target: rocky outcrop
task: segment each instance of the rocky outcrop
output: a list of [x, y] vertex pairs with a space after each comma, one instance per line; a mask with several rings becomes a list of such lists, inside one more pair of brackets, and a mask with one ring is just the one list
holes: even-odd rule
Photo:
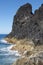
[[32, 10], [32, 6], [31, 5], [27, 3], [27, 4], [24, 5], [19, 8], [15, 16], [14, 17], [13, 21], [12, 32], [10, 34], [11, 37], [15, 37], [19, 39], [21, 39], [27, 37], [28, 37], [28, 29], [29, 27], [28, 26], [31, 19], [30, 19], [33, 15]]
[[20, 7], [16, 13], [16, 16], [15, 14], [13, 21], [12, 29], [11, 33], [6, 37], [12, 38], [13, 38], [13, 37], [18, 39], [22, 39], [26, 38], [27, 39], [31, 39], [35, 44], [36, 46], [39, 42], [39, 44], [43, 44], [43, 4], [41, 5], [39, 9], [37, 9], [33, 15], [32, 11], [32, 7], [31, 4], [28, 3]]
[[[10, 34], [4, 39], [12, 43], [16, 43], [16, 46], [14, 46], [10, 49], [13, 50], [18, 50], [20, 53], [22, 57], [22, 58], [17, 60], [13, 65], [43, 65], [43, 4], [38, 8], [40, 9], [35, 10], [34, 15], [32, 12], [32, 8], [31, 4], [28, 3], [24, 5], [19, 8], [15, 15], [13, 20], [12, 31], [11, 30]], [[35, 45], [36, 45], [36, 46], [35, 47]]]
[[38, 52], [40, 53], [36, 53], [32, 55], [29, 57], [25, 57], [17, 60], [13, 65], [43, 65], [43, 52]]
[[33, 29], [33, 33], [34, 35], [33, 36], [34, 40], [33, 38], [34, 42], [39, 42], [39, 44], [43, 43], [43, 4], [42, 4], [39, 9], [36, 10], [33, 17], [32, 16], [32, 21], [36, 23], [34, 23], [35, 25], [33, 26], [36, 26], [31, 29]]

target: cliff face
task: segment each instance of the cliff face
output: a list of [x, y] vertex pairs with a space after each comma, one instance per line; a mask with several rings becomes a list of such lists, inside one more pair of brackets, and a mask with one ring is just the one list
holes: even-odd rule
[[[40, 9], [35, 10], [34, 15], [32, 12], [32, 8], [31, 4], [28, 3], [20, 7], [16, 13], [16, 15], [14, 17], [13, 21], [12, 30], [8, 36], [7, 36], [5, 40], [8, 40], [6, 41], [14, 43], [17, 45], [15, 46], [14, 46], [10, 49], [13, 50], [18, 50], [19, 53], [20, 51], [21, 57], [21, 58], [16, 61], [13, 65], [43, 65], [43, 45], [40, 44], [43, 44], [43, 4], [38, 8]], [[33, 44], [33, 42], [34, 42], [34, 43]], [[34, 44], [35, 44], [35, 45], [34, 46]], [[35, 46], [36, 45], [38, 46]]]
[[7, 36], [10, 38], [14, 37], [18, 39], [22, 39], [26, 38], [27, 39], [31, 39], [34, 43], [39, 44], [37, 43], [42, 44], [43, 42], [43, 4], [41, 5], [39, 9], [37, 9], [33, 15], [32, 11], [32, 7], [31, 4], [28, 3], [20, 7], [16, 13], [16, 15], [14, 17], [13, 21], [12, 30], [10, 34]]

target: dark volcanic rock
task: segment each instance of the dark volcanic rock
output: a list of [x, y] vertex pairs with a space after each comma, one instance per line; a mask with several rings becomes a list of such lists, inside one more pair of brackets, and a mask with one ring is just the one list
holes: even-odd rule
[[43, 42], [43, 3], [41, 6], [38, 10], [37, 9], [33, 15], [32, 11], [32, 7], [31, 4], [28, 3], [24, 5], [19, 8], [15, 16], [14, 16], [12, 29], [11, 33], [7, 36], [10, 37], [16, 37], [18, 39], [25, 39], [23, 38], [31, 39], [35, 42], [33, 43], [39, 44], [37, 43], [42, 44]]
[[14, 17], [13, 21], [12, 32], [9, 34], [13, 35], [11, 37], [13, 36], [17, 38], [23, 38], [28, 37], [28, 33], [29, 29], [28, 31], [29, 26], [28, 28], [32, 15], [33, 16], [32, 10], [32, 6], [31, 5], [27, 3], [27, 4], [24, 5], [19, 8], [15, 16]]
[[[43, 43], [43, 5], [41, 5], [41, 7], [37, 10], [35, 12], [34, 16], [32, 17], [32, 21], [36, 23], [35, 24], [32, 29], [33, 29], [34, 32], [33, 35], [34, 33], [33, 38], [34, 42], [38, 42], [36, 43], [40, 42], [38, 43]], [[35, 27], [34, 28], [34, 26], [35, 26]]]

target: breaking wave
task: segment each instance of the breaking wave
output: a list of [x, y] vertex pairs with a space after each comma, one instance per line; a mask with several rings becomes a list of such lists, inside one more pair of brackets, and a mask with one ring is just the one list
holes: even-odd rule
[[[13, 55], [14, 54], [15, 56], [22, 56], [18, 53], [18, 51], [12, 50], [11, 49], [12, 47], [17, 45], [11, 44], [9, 45], [7, 42], [7, 41], [4, 40], [0, 40], [1, 43], [1, 45], [2, 43], [5, 43], [4, 45], [5, 45], [4, 47], [0, 47], [0, 52], [1, 54], [0, 55]], [[3, 53], [1, 53], [2, 51]], [[7, 45], [8, 44], [8, 46]], [[7, 43], [7, 44], [6, 43]]]
[[9, 43], [3, 39], [1, 39], [0, 42], [3, 43]]

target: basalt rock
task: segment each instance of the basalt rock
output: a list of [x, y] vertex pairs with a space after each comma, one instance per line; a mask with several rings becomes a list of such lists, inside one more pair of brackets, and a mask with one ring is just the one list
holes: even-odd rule
[[37, 43], [42, 44], [43, 44], [43, 4], [41, 5], [39, 9], [37, 9], [33, 15], [32, 11], [32, 7], [31, 4], [28, 3], [20, 7], [16, 13], [16, 15], [14, 17], [13, 21], [12, 30], [10, 34], [7, 36], [11, 38], [14, 37], [18, 39], [25, 39], [23, 38], [31, 39], [35, 44], [39, 44]]

